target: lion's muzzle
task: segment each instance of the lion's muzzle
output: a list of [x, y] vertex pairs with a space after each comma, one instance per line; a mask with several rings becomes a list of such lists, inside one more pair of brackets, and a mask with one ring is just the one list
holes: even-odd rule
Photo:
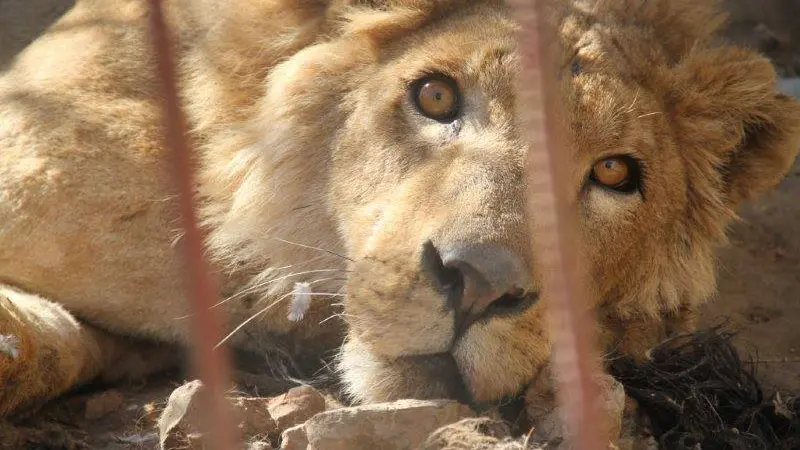
[[441, 250], [430, 241], [426, 241], [423, 246], [421, 266], [425, 272], [447, 297], [447, 303], [455, 311], [455, 335], [456, 339], [463, 334], [470, 325], [493, 312], [506, 312], [531, 306], [538, 299], [538, 295], [525, 294], [527, 287], [531, 285], [529, 275], [522, 258], [513, 252], [498, 245], [484, 244], [476, 244], [441, 246]]

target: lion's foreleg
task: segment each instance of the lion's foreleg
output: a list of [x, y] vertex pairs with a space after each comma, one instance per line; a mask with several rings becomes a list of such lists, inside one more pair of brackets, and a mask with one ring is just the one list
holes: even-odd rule
[[65, 309], [56, 303], [0, 285], [0, 418], [21, 408], [34, 406], [96, 377], [129, 350], [129, 344], [78, 320]]

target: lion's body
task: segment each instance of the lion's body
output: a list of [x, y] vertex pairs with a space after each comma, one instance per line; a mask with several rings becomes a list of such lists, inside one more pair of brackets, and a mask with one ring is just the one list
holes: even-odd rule
[[[0, 80], [0, 141], [3, 148], [0, 165], [0, 281], [63, 305], [57, 311], [113, 333], [163, 342], [189, 344], [187, 309], [181, 270], [180, 230], [168, 156], [161, 145], [161, 111], [147, 34], [146, 3], [124, 0], [109, 2], [81, 2], [20, 55], [12, 68]], [[236, 65], [235, 54], [217, 51], [231, 59], [219, 62], [223, 67], [213, 67], [212, 55], [201, 55], [196, 70], [185, 73], [184, 80], [201, 94], [188, 105], [194, 127], [224, 130], [252, 117], [247, 111], [263, 92], [230, 74], [219, 74]], [[312, 235], [319, 244], [332, 241], [330, 231], [315, 226], [314, 210], [294, 213], [283, 208], [274, 212], [285, 224], [283, 239], [309, 242], [303, 234]], [[338, 268], [343, 264], [309, 250], [273, 241], [282, 266], [316, 259], [305, 270]], [[266, 334], [290, 329], [283, 304], [257, 326], [233, 337], [240, 342], [268, 341]], [[275, 25], [275, 36], [298, 21], [288, 13], [292, 7], [264, 1], [262, 17], [271, 16], [270, 8], [285, 13]], [[301, 44], [290, 42], [272, 49], [272, 62], [287, 56]], [[216, 164], [230, 165], [234, 150], [221, 147]], [[231, 309], [231, 323], [246, 319], [250, 312]], [[191, 46], [180, 55], [187, 59], [206, 49]], [[29, 376], [36, 378], [59, 368], [43, 366]], [[67, 320], [72, 327], [60, 324], [66, 334], [85, 326]], [[310, 186], [287, 184], [282, 194], [292, 188], [302, 192]], [[208, 27], [198, 26], [187, 33], [208, 33]], [[41, 307], [28, 302], [28, 308], [51, 308], [43, 299]], [[15, 290], [3, 294], [18, 303]], [[294, 281], [290, 279], [275, 291], [282, 292]], [[77, 351], [75, 367], [80, 367], [82, 360]], [[56, 334], [40, 336], [50, 342]], [[313, 332], [327, 327], [307, 327]], [[214, 21], [209, 11], [204, 19]], [[262, 332], [255, 340], [251, 334]], [[236, 94], [227, 95], [226, 87]]]
[[[117, 23], [103, 26], [104, 18], [84, 17], [79, 8], [54, 26], [54, 30], [29, 47], [2, 81], [2, 192], [2, 273], [5, 281], [66, 305], [70, 311], [115, 331], [178, 340], [182, 330], [170, 318], [186, 314], [182, 302], [162, 302], [159, 298], [180, 298], [178, 256], [171, 249], [172, 229], [176, 228], [171, 208], [165, 153], [159, 146], [159, 106], [143, 40], [145, 23], [140, 12], [116, 10]], [[115, 57], [107, 56], [113, 47]]]
[[[439, 363], [420, 368], [400, 359], [406, 356], [436, 354], [448, 348], [452, 326], [445, 310], [435, 319], [417, 303], [372, 303], [364, 297], [431, 299], [417, 272], [405, 274], [404, 268], [420, 258], [416, 248], [403, 248], [407, 242], [468, 240], [511, 248], [528, 272], [535, 272], [534, 256], [528, 254], [520, 141], [511, 130], [514, 27], [500, 2], [390, 2], [405, 10], [345, 11], [345, 1], [250, 0], [234, 2], [170, 1], [168, 18], [176, 35], [182, 93], [196, 147], [200, 150], [200, 190], [210, 255], [220, 276], [221, 291], [232, 327], [277, 300], [277, 304], [232, 338], [233, 346], [255, 350], [269, 347], [275, 339], [337, 346], [338, 322], [318, 323], [336, 312], [337, 297], [315, 297], [305, 319], [297, 324], [287, 320], [287, 295], [296, 281], [312, 281], [315, 292], [339, 294], [346, 286], [352, 317], [349, 356], [342, 358], [346, 381], [356, 399], [373, 400], [401, 395], [447, 395], [451, 388], [423, 386]], [[0, 414], [36, 398], [47, 398], [99, 374], [129, 346], [119, 336], [183, 345], [190, 344], [180, 251], [181, 239], [168, 156], [161, 142], [160, 100], [147, 33], [146, 3], [135, 0], [79, 0], [76, 6], [20, 54], [0, 80], [0, 283], [0, 335], [15, 335], [20, 342], [17, 357], [0, 354], [0, 381], [16, 386], [0, 393]], [[713, 253], [735, 204], [752, 190], [735, 184], [722, 195], [720, 183], [751, 176], [754, 192], [776, 183], [797, 150], [797, 105], [775, 95], [768, 64], [742, 51], [721, 56], [705, 55], [710, 63], [740, 58], [761, 78], [749, 85], [732, 75], [725, 85], [714, 73], [662, 74], [641, 82], [642, 60], [605, 84], [587, 83], [571, 112], [577, 164], [585, 164], [615, 146], [652, 147], [664, 143], [664, 152], [650, 155], [666, 181], [648, 191], [648, 196], [673, 195], [632, 219], [634, 203], [612, 205], [595, 192], [587, 231], [598, 239], [589, 252], [608, 341], [640, 354], [669, 331], [667, 315], [683, 322], [714, 290]], [[486, 400], [512, 393], [530, 381], [549, 355], [540, 307], [514, 318], [478, 324], [452, 352], [474, 398]], [[478, 92], [467, 100], [476, 116], [463, 124], [462, 145], [492, 149], [493, 161], [475, 162], [465, 156], [397, 156], [397, 148], [421, 148], [439, 140], [438, 130], [393, 108], [404, 95], [389, 79], [426, 60], [471, 70], [463, 79]], [[708, 173], [726, 158], [710, 151], [733, 151], [758, 127], [770, 129], [760, 144], [780, 147], [749, 171], [716, 178]], [[688, 25], [676, 29], [655, 59], [683, 61], [684, 41], [706, 42], [706, 30]], [[678, 119], [737, 118], [734, 108], [741, 108], [742, 123], [718, 124], [704, 136]], [[562, 30], [568, 48], [591, 34], [577, 12]], [[482, 188], [444, 189], [462, 174], [470, 174]], [[636, 223], [642, 235], [624, 244], [615, 241], [627, 223]], [[709, 87], [709, 92], [668, 91], [679, 81]], [[635, 33], [619, 39], [635, 55], [644, 54]], [[638, 114], [642, 124], [619, 121], [621, 104]], [[592, 45], [585, 45], [587, 67], [603, 68]], [[482, 377], [480, 365], [509, 372], [506, 378]], [[731, 98], [726, 105], [712, 103], [712, 86]], [[420, 124], [418, 140], [394, 128]], [[502, 356], [494, 346], [499, 339], [513, 350]], [[694, 156], [677, 157], [676, 148], [696, 149]], [[714, 16], [701, 6], [693, 10], [713, 22]], [[617, 277], [602, 275], [611, 264], [620, 272]], [[367, 266], [384, 254], [383, 269]], [[693, 55], [685, 65], [701, 64], [703, 55]], [[595, 121], [577, 127], [584, 112]], [[496, 53], [503, 63], [483, 60]], [[609, 2], [612, 12], [626, 1]], [[645, 37], [665, 30], [656, 25]], [[441, 54], [424, 50], [434, 44]]]
[[[100, 326], [141, 337], [187, 343], [186, 322], [174, 319], [188, 314], [181, 281], [180, 254], [175, 248], [180, 237], [168, 156], [161, 145], [161, 110], [147, 35], [146, 6], [141, 1], [81, 2], [43, 37], [28, 48], [2, 82], [3, 174], [1, 277], [15, 285], [32, 290], [65, 305], [81, 317]], [[189, 99], [188, 109], [197, 137], [221, 141], [209, 155], [215, 168], [203, 173], [210, 177], [235, 162], [233, 156], [247, 138], [227, 143], [223, 134], [254, 118], [254, 105], [264, 89], [226, 72], [238, 65], [237, 54], [227, 50], [202, 48], [186, 35], [182, 54], [184, 61], [197, 57], [197, 65], [183, 75], [186, 87], [203, 93]], [[332, 231], [292, 222], [298, 219], [284, 209], [278, 212], [288, 231], [280, 237], [307, 241], [306, 236], [314, 232], [321, 243], [330, 242]], [[289, 41], [284, 48], [263, 49], [265, 60], [274, 62], [295, 52], [300, 45]], [[299, 263], [318, 255], [304, 249], [292, 248], [274, 252], [289, 254], [282, 261]], [[291, 11], [291, 7], [274, 2], [260, 2], [273, 7], [263, 6], [253, 17], [273, 16], [270, 10]], [[275, 27], [274, 36], [300, 22], [287, 13]], [[210, 28], [197, 25], [187, 35], [208, 33]], [[310, 186], [286, 185], [281, 195], [294, 188], [302, 192]], [[313, 210], [300, 213], [314, 223]], [[266, 62], [259, 70], [267, 70], [272, 66]], [[218, 53], [229, 60], [214, 60]]]

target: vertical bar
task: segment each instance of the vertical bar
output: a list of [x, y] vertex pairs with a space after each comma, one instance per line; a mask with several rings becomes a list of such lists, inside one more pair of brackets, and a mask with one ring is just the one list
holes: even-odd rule
[[558, 121], [559, 87], [553, 77], [556, 71], [552, 51], [556, 31], [546, 18], [546, 0], [509, 0], [522, 28], [519, 42], [523, 66], [518, 85], [518, 107], [523, 130], [529, 142], [528, 178], [529, 186], [529, 208], [535, 254], [543, 275], [543, 290], [549, 302], [549, 326], [554, 347], [552, 362], [557, 385], [557, 396], [573, 447], [582, 450], [598, 450], [608, 446], [603, 417], [598, 417], [599, 391], [593, 375], [597, 372], [594, 342], [594, 322], [587, 314], [588, 310], [579, 269], [577, 234], [578, 228], [572, 219], [578, 216], [565, 195], [570, 188], [567, 155], [561, 150], [563, 141]]
[[217, 288], [204, 255], [203, 237], [198, 226], [194, 193], [195, 187], [191, 152], [187, 137], [186, 120], [179, 103], [176, 75], [169, 34], [160, 0], [149, 0], [150, 9], [152, 42], [156, 56], [157, 70], [162, 84], [166, 149], [171, 150], [175, 179], [179, 193], [180, 212], [184, 230], [183, 246], [189, 284], [188, 295], [192, 312], [190, 319], [194, 338], [193, 361], [194, 369], [204, 384], [207, 396], [201, 400], [208, 402], [203, 414], [207, 421], [212, 448], [230, 450], [237, 448], [238, 438], [225, 396], [229, 381], [229, 358], [224, 345], [214, 350], [215, 344], [221, 340], [224, 323], [221, 308], [211, 308], [217, 301]]

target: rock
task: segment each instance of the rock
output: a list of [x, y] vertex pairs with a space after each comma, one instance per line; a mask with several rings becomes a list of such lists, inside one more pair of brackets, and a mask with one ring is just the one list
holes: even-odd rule
[[85, 413], [84, 415], [87, 420], [95, 420], [120, 409], [123, 405], [124, 399], [121, 393], [115, 390], [110, 390], [92, 396], [87, 399], [85, 406]]
[[288, 429], [283, 433], [281, 450], [343, 450], [374, 449], [378, 448], [387, 450], [416, 449], [423, 444], [430, 434], [441, 427], [455, 422], [463, 418], [473, 416], [473, 412], [468, 406], [449, 400], [422, 401], [418, 400], [400, 400], [395, 402], [374, 404], [333, 410], [317, 414], [304, 424]]
[[[606, 434], [611, 443], [621, 439], [623, 415], [626, 397], [623, 385], [609, 375], [604, 374], [596, 377], [596, 381], [601, 391], [600, 405], [596, 405], [597, 415], [605, 420]], [[535, 441], [546, 442], [562, 442], [567, 436], [568, 431], [563, 424], [560, 407], [554, 407], [549, 411], [545, 411], [536, 404], [536, 400], [543, 398], [540, 390], [536, 392], [527, 392], [526, 397], [526, 407], [528, 414], [534, 421], [535, 432], [532, 436]]]
[[615, 379], [609, 375], [604, 375], [598, 379], [601, 390], [602, 412], [606, 416], [607, 431], [609, 438], [613, 440], [619, 439], [622, 433], [622, 428], [623, 416], [626, 400], [626, 396], [623, 385]]
[[239, 425], [245, 436], [264, 435], [277, 435], [279, 430], [268, 409], [268, 399], [259, 398], [240, 397], [231, 399], [235, 412], [238, 416], [239, 420]]
[[554, 384], [552, 370], [551, 366], [545, 366], [533, 383], [528, 386], [525, 395], [525, 412], [528, 420], [534, 427], [536, 431], [536, 438], [540, 440], [558, 439], [561, 435], [561, 431], [560, 422], [557, 409], [557, 403]]
[[187, 437], [199, 433], [199, 398], [203, 391], [202, 381], [194, 380], [183, 385], [173, 391], [168, 399], [167, 404], [160, 416], [158, 422], [160, 448], [166, 450], [187, 445]]
[[[188, 444], [189, 448], [202, 447], [203, 429], [200, 422], [199, 401], [204, 392], [203, 386], [199, 379], [185, 384], [173, 391], [158, 421], [159, 439], [162, 449], [184, 446]], [[244, 438], [260, 436], [278, 435], [279, 431], [268, 410], [268, 399], [262, 398], [240, 397], [229, 398], [230, 411]]]
[[339, 409], [340, 408], [346, 407], [346, 405], [342, 403], [335, 397], [327, 392], [323, 392], [323, 396], [325, 400], [325, 410]]
[[308, 448], [309, 444], [306, 434], [305, 423], [285, 430], [282, 434], [281, 439], [282, 442], [280, 450], [305, 450]]
[[271, 416], [277, 425], [278, 430], [283, 431], [304, 422], [312, 417], [316, 414], [325, 410], [326, 405], [325, 398], [316, 390], [309, 386], [301, 386], [290, 389], [287, 393], [270, 400], [268, 408]]

